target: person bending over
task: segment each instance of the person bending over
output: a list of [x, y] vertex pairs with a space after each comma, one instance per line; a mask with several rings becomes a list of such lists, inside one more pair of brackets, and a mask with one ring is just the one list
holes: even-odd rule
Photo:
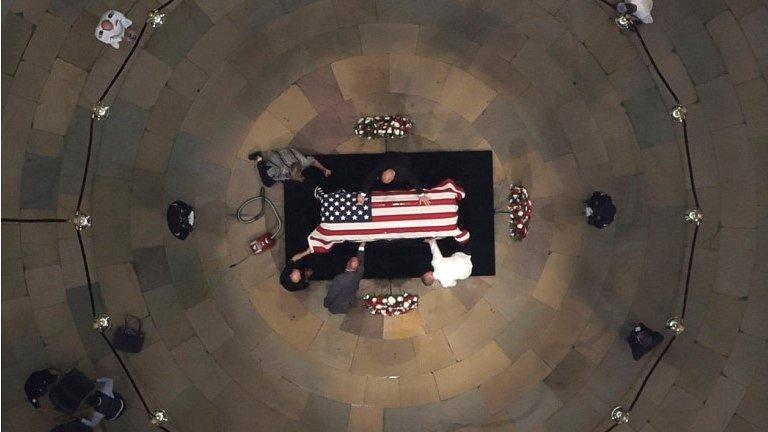
[[353, 306], [357, 304], [357, 292], [359, 288], [359, 284], [364, 272], [364, 258], [365, 242], [361, 242], [356, 256], [349, 258], [344, 272], [337, 275], [332, 280], [323, 304], [333, 314], [339, 314], [346, 313]]
[[262, 153], [258, 151], [252, 153], [248, 156], [249, 160], [256, 160], [256, 165], [264, 187], [271, 187], [277, 182], [281, 182], [292, 181], [301, 182], [305, 180], [303, 171], [311, 166], [316, 168], [322, 172], [325, 177], [330, 176], [332, 172], [320, 162], [313, 157], [305, 155], [293, 148], [287, 148], [272, 151], [266, 160], [262, 157]]
[[82, 418], [81, 422], [87, 426], [94, 428], [104, 419], [110, 421], [115, 420], [121, 416], [125, 409], [125, 403], [123, 397], [118, 393], [113, 391], [113, 380], [109, 378], [100, 378], [96, 380], [97, 390], [86, 398], [85, 403], [94, 409], [90, 419]]
[[109, 10], [102, 15], [100, 21], [95, 30], [95, 37], [100, 41], [111, 46], [115, 49], [119, 49], [121, 40], [125, 37], [134, 42], [137, 40], [137, 33], [133, 30], [128, 28], [132, 25], [132, 21], [125, 17], [121, 12], [114, 10]]
[[309, 280], [314, 271], [309, 267], [309, 263], [304, 258], [313, 253], [308, 249], [299, 253], [295, 254], [292, 258], [288, 260], [280, 276], [280, 284], [288, 291], [298, 291], [306, 289], [309, 285]]
[[406, 184], [417, 191], [419, 199], [419, 203], [423, 205], [430, 205], [430, 199], [424, 195], [423, 188], [423, 184], [419, 178], [412, 170], [409, 158], [405, 154], [394, 152], [383, 153], [380, 159], [363, 182], [360, 188], [360, 192], [357, 197], [357, 201], [358, 205], [363, 205], [366, 196], [374, 189], [380, 190], [404, 189]]
[[473, 266], [471, 260], [471, 256], [461, 252], [457, 252], [448, 257], [443, 257], [435, 239], [426, 239], [425, 242], [429, 243], [432, 253], [432, 259], [431, 263], [433, 270], [425, 272], [421, 277], [422, 283], [428, 286], [433, 284], [435, 280], [438, 280], [442, 286], [446, 288], [455, 286], [458, 280], [462, 280], [467, 278], [471, 275]]
[[630, 15], [645, 24], [649, 24], [653, 23], [653, 19], [651, 15], [651, 11], [653, 7], [653, 0], [631, 0], [624, 2], [619, 2], [616, 6], [618, 13]]

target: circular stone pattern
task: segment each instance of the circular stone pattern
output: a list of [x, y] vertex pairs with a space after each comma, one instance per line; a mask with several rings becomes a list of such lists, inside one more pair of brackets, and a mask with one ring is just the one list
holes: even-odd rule
[[[168, 10], [165, 25], [150, 32], [109, 97], [110, 117], [97, 124], [93, 165], [85, 203], [94, 227], [84, 233], [99, 306], [119, 322], [126, 313], [143, 317], [147, 335], [143, 352], [125, 356], [151, 406], [167, 409], [174, 431], [264, 430], [381, 431], [504, 430], [591, 431], [607, 426], [612, 406], [630, 401], [649, 360], [633, 362], [623, 339], [630, 323], [641, 321], [658, 330], [679, 305], [689, 232], [680, 217], [691, 202], [678, 125], [667, 114], [674, 101], [659, 85], [633, 37], [621, 33], [598, 1], [355, 0], [218, 2], [177, 0]], [[768, 427], [763, 409], [768, 391], [766, 258], [764, 172], [768, 165], [765, 6], [758, 2], [696, 7], [683, 0], [655, 5], [654, 24], [640, 28], [659, 66], [686, 107], [697, 185], [706, 217], [699, 239], [686, 331], [664, 359], [632, 414], [631, 430], [760, 430]], [[282, 244], [230, 270], [228, 266], [248, 255], [248, 241], [268, 228], [264, 220], [244, 226], [232, 216], [236, 207], [262, 187], [248, 154], [292, 145], [318, 153], [382, 153], [383, 141], [355, 138], [352, 127], [361, 115], [406, 113], [416, 124], [408, 138], [387, 141], [389, 151], [492, 150], [495, 208], [505, 208], [510, 182], [525, 183], [537, 208], [529, 236], [522, 243], [509, 240], [506, 215], [495, 219], [496, 276], [471, 278], [450, 289], [422, 286], [419, 280], [392, 280], [392, 289], [420, 294], [420, 309], [396, 318], [373, 317], [360, 308], [333, 316], [322, 307], [326, 283], [314, 282], [306, 292], [288, 293], [277, 282], [286, 255]], [[10, 77], [3, 93], [3, 217], [69, 217], [75, 206], [87, 143], [90, 109], [130, 48], [105, 48], [91, 36], [103, 5], [41, 8], [17, 1], [4, 19], [3, 71]], [[107, 347], [91, 331], [84, 271], [71, 227], [3, 225], [3, 320], [4, 415], [13, 430], [49, 431], [56, 419], [27, 406], [19, 390], [28, 372], [45, 366], [78, 367], [91, 376], [112, 376], [131, 409], [114, 426], [128, 430], [147, 429], [140, 403]], [[585, 225], [580, 202], [595, 189], [612, 194], [619, 210], [615, 224], [601, 232]], [[178, 198], [196, 208], [195, 232], [181, 243], [165, 227], [164, 208]], [[142, 23], [152, 1], [124, 5], [128, 18]], [[359, 294], [389, 290], [389, 281], [365, 280]], [[281, 184], [266, 193], [282, 209]]]

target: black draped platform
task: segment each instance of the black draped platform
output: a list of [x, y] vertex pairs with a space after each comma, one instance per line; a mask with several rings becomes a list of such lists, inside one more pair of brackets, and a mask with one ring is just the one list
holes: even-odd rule
[[[466, 198], [459, 202], [459, 226], [470, 231], [470, 241], [465, 245], [460, 245], [452, 238], [441, 239], [438, 243], [445, 256], [460, 250], [472, 255], [474, 276], [495, 275], [493, 207], [492, 156], [491, 151], [466, 151], [462, 152], [434, 152], [408, 153], [414, 169], [428, 188], [447, 178], [452, 178], [466, 191]], [[319, 183], [326, 192], [342, 188], [351, 191], [357, 191], [360, 184], [376, 162], [377, 154], [348, 154], [344, 155], [321, 155], [316, 157], [334, 173], [327, 180], [316, 170], [312, 168], [305, 171], [307, 179], [304, 183], [286, 183], [284, 200], [286, 259], [308, 247], [307, 236], [320, 222], [320, 203], [313, 197], [313, 190]], [[420, 240], [405, 240], [383, 241], [368, 243], [366, 249], [365, 278], [404, 278], [417, 277], [430, 268], [431, 253], [427, 244]], [[326, 281], [342, 271], [348, 258], [356, 253], [357, 243], [344, 243], [335, 246], [330, 253], [314, 255], [308, 258], [315, 272], [313, 279]]]

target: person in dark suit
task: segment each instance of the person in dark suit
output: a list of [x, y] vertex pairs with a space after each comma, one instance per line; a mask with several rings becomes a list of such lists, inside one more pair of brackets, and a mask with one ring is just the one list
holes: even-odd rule
[[605, 228], [613, 222], [616, 212], [616, 208], [613, 203], [611, 197], [603, 192], [595, 191], [589, 199], [584, 201], [585, 207], [585, 214], [587, 217], [588, 224], [600, 229]]
[[292, 258], [288, 260], [280, 276], [280, 284], [288, 291], [298, 291], [306, 289], [309, 285], [309, 281], [313, 271], [307, 258], [312, 252], [308, 249], [304, 251], [296, 254]]
[[357, 303], [357, 293], [359, 285], [364, 273], [364, 261], [365, 241], [358, 248], [357, 255], [349, 259], [344, 272], [335, 276], [328, 287], [328, 291], [323, 304], [333, 314], [339, 314], [346, 313], [353, 306]]
[[382, 154], [374, 168], [365, 179], [361, 185], [360, 192], [357, 197], [358, 204], [362, 205], [367, 195], [373, 190], [387, 190], [402, 189], [408, 187], [415, 189], [418, 195], [420, 204], [425, 205], [429, 205], [431, 200], [423, 194], [424, 185], [413, 170], [409, 159], [405, 154], [397, 152], [390, 152]]

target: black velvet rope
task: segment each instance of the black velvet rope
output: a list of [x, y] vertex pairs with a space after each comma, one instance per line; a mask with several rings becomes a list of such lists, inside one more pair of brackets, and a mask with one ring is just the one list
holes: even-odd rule
[[[686, 314], [690, 288], [690, 284], [697, 238], [700, 226], [697, 223], [694, 228], [686, 274], [680, 319], [683, 320]], [[632, 411], [643, 393], [648, 382], [655, 371], [658, 365], [664, 358], [670, 348], [676, 340], [677, 335], [673, 334], [669, 341], [646, 374], [641, 384], [626, 411], [628, 413]], [[660, 70], [641, 34], [634, 23], [630, 23], [630, 29], [637, 37], [657, 76], [664, 85], [677, 104], [680, 104], [680, 100]], [[699, 200], [694, 175], [686, 120], [682, 118], [682, 125], [685, 154], [692, 194], [695, 208], [699, 208]], [[614, 423], [604, 431], [609, 432], [618, 426], [618, 423]], [[598, 0], [604, 4], [615, 7], [605, 0]]]
[[6, 222], [11, 223], [11, 222], [18, 223], [58, 223], [67, 222], [67, 219], [52, 218], [42, 219], [36, 219], [14, 218], [2, 218], [2, 222]]

